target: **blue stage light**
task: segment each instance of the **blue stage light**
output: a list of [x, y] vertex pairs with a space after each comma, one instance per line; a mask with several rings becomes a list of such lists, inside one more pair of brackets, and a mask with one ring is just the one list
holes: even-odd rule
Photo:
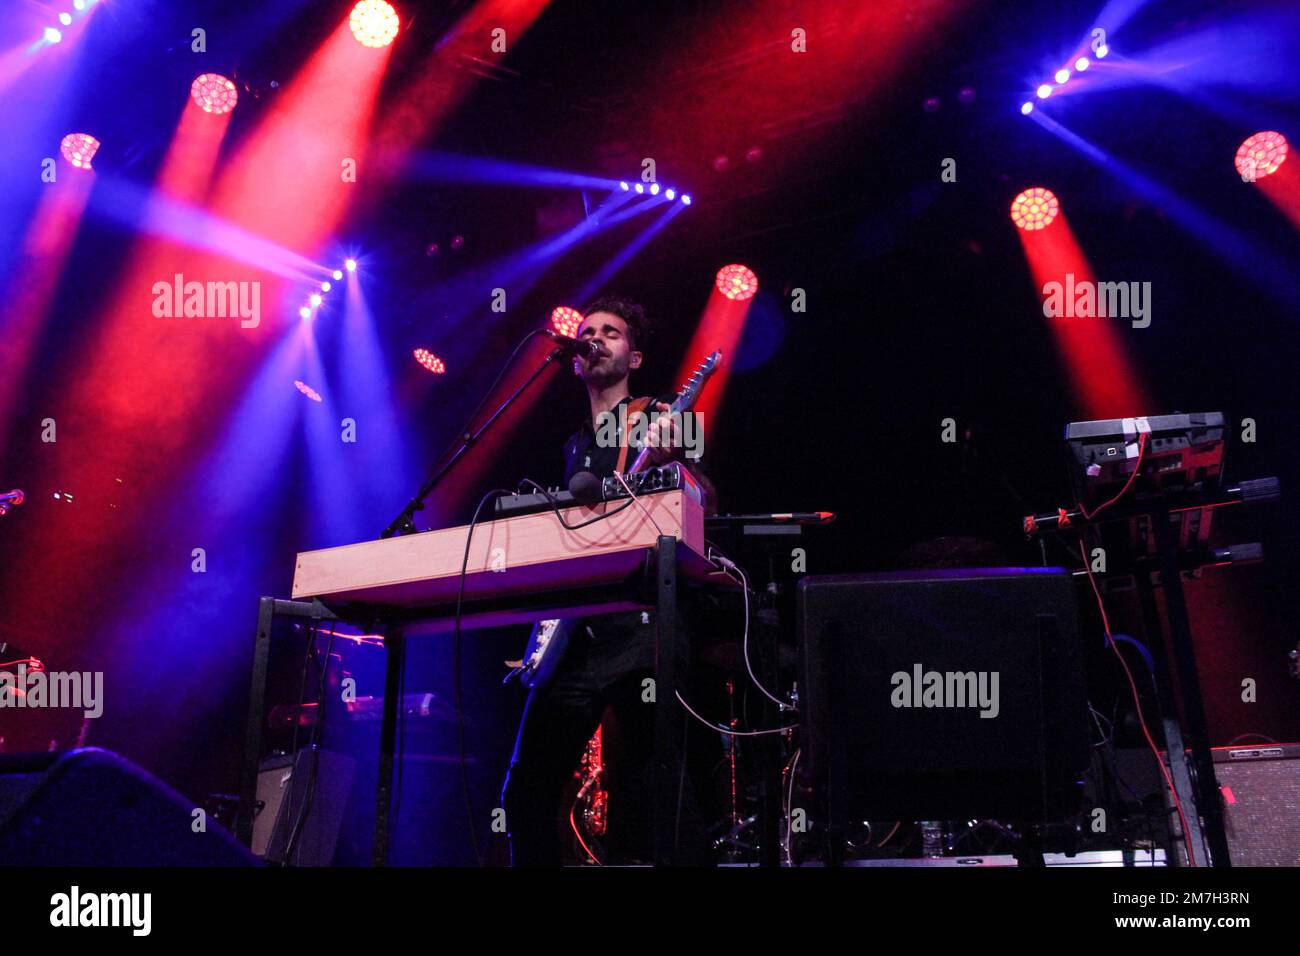
[[357, 263], [355, 259], [350, 258], [345, 261], [345, 268], [350, 272], [355, 272], [357, 267]]
[[644, 194], [644, 187], [641, 183], [637, 183], [635, 187], [635, 192], [639, 194]]
[[299, 309], [300, 317], [304, 319], [309, 319], [311, 314], [311, 310], [305, 306]]
[[674, 200], [676, 196], [675, 190], [669, 187], [665, 192], [666, 199], [670, 201]]
[[343, 272], [337, 269], [333, 271], [332, 276], [335, 280], [339, 280], [343, 279]]
[[1053, 87], [1049, 84], [1044, 83], [1037, 88], [1037, 95], [1040, 99], [1044, 99], [1051, 95]]
[[64, 12], [59, 14], [58, 18], [61, 24], [65, 26], [70, 26], [72, 22], [72, 15], [66, 12]]
[[620, 182], [620, 188], [624, 191], [628, 191], [630, 187], [626, 181], [622, 181], [624, 182]]
[[692, 200], [691, 196], [687, 194], [683, 194], [681, 198], [681, 202], [685, 205], [692, 205]]
[[1064, 84], [1070, 77], [1070, 70], [1063, 68], [1055, 73], [1055, 79], [1058, 84]]
[[650, 186], [650, 195], [657, 195], [659, 191], [659, 186], [656, 182]]
[[44, 31], [44, 39], [48, 42], [52, 44], [60, 42], [62, 39], [62, 35], [61, 31], [53, 27], [47, 27]]
[[1024, 115], [1028, 115], [1034, 110], [1034, 104], [1029, 100], [1022, 104], [1020, 111]]
[[1086, 57], [1080, 57], [1075, 63], [1075, 67], [1078, 72], [1084, 72], [1090, 65], [1090, 60]]
[[1103, 58], [1109, 53], [1109, 48], [1107, 44], [1102, 44], [1094, 50], [1095, 56], [1099, 59]]
[[318, 294], [313, 293], [310, 297], [309, 301], [312, 307], [317, 307], [322, 303], [322, 297]]

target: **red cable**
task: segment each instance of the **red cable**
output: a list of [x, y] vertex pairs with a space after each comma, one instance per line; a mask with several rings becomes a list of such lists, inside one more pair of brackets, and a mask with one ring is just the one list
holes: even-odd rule
[[1099, 506], [1090, 514], [1082, 502], [1078, 503], [1078, 508], [1085, 518], [1090, 521], [1104, 509], [1115, 503], [1126, 494], [1139, 474], [1145, 451], [1148, 433], [1143, 432], [1138, 437], [1139, 449], [1138, 457], [1133, 471], [1123, 488], [1113, 497]]
[[1169, 771], [1161, 757], [1160, 752], [1152, 737], [1142, 711], [1139, 694], [1131, 671], [1113, 639], [1105, 606], [1094, 578], [1083, 541], [1079, 540], [1079, 545], [1085, 568], [1099, 607], [1108, 644], [1120, 662], [1130, 686], [1137, 715], [1145, 738], [1159, 766], [1171, 793], [1182, 825], [1183, 840], [1187, 853], [1189, 865], [1194, 867], [1198, 865], [1192, 849], [1189, 825], [1179, 796]]
[[578, 841], [592, 862], [599, 866], [603, 866], [600, 860], [592, 851], [583, 838], [576, 821], [575, 814], [577, 807], [577, 800], [570, 809], [569, 820], [572, 829]]

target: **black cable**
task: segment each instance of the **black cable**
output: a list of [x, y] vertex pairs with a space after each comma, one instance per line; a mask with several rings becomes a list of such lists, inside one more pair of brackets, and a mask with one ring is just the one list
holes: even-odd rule
[[404, 637], [399, 644], [398, 664], [399, 672], [397, 713], [397, 780], [392, 812], [388, 826], [395, 829], [400, 814], [401, 796], [404, 779], [404, 741], [406, 710], [406, 670], [408, 641]]
[[298, 738], [304, 705], [306, 684], [308, 667], [313, 653], [319, 624], [319, 620], [313, 620], [308, 643], [304, 651], [303, 665], [300, 677], [300, 686], [296, 709], [293, 722], [294, 726], [290, 752], [291, 758], [295, 758], [298, 747]]
[[569, 530], [577, 530], [611, 517], [634, 504], [636, 499], [631, 498], [621, 505], [577, 524], [568, 524], [560, 510], [558, 500], [546, 489], [531, 479], [525, 478], [520, 480], [519, 485], [530, 485], [546, 498], [551, 505], [551, 509], [563, 527]]
[[[323, 728], [325, 721], [325, 697], [329, 663], [336, 632], [331, 628], [323, 660], [320, 664], [320, 679], [317, 698], [317, 713], [309, 744], [311, 763], [305, 795], [295, 824], [287, 841], [284, 861], [287, 866], [302, 834], [312, 805], [319, 776], [320, 752], [320, 742], [323, 736]], [[314, 647], [318, 634], [318, 621], [313, 621], [312, 647]], [[291, 794], [293, 789], [291, 782]]]
[[461, 645], [462, 629], [461, 624], [463, 599], [473, 532], [485, 504], [495, 496], [507, 495], [511, 493], [508, 489], [493, 489], [485, 494], [479, 501], [467, 530], [466, 543], [458, 585], [454, 625], [453, 662], [453, 701], [457, 720], [460, 774], [472, 848], [479, 866], [484, 865], [479, 849], [468, 777], [464, 718], [461, 699]]
[[[290, 793], [293, 792], [292, 778], [297, 768], [297, 757], [299, 733], [303, 710], [305, 705], [305, 692], [308, 667], [314, 652], [316, 639], [318, 634], [319, 620], [313, 619], [308, 642], [304, 651], [303, 665], [300, 677], [300, 688], [293, 721], [293, 732], [290, 751]], [[289, 859], [288, 846], [286, 846], [286, 853], [280, 862], [280, 866], [287, 866]]]

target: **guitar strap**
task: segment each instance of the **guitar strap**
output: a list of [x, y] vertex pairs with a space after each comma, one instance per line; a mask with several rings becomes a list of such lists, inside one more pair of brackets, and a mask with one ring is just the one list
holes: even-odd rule
[[[632, 400], [629, 404], [627, 414], [628, 427], [630, 431], [634, 416], [640, 413], [644, 413], [653, 401], [652, 397], [643, 397]], [[619, 454], [616, 470], [620, 474], [624, 473], [629, 451], [627, 440], [628, 436], [624, 434]]]

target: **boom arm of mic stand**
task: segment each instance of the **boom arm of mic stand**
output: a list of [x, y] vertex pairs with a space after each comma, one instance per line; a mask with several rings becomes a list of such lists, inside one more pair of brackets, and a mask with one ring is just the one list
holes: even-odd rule
[[414, 514], [424, 508], [428, 497], [445, 476], [507, 409], [558, 359], [564, 355], [563, 348], [555, 348], [547, 358], [493, 413], [476, 431], [463, 433], [459, 446], [451, 457], [443, 464], [434, 468], [421, 486], [417, 494], [394, 520], [385, 528], [380, 537], [386, 539], [398, 534], [415, 534]]

